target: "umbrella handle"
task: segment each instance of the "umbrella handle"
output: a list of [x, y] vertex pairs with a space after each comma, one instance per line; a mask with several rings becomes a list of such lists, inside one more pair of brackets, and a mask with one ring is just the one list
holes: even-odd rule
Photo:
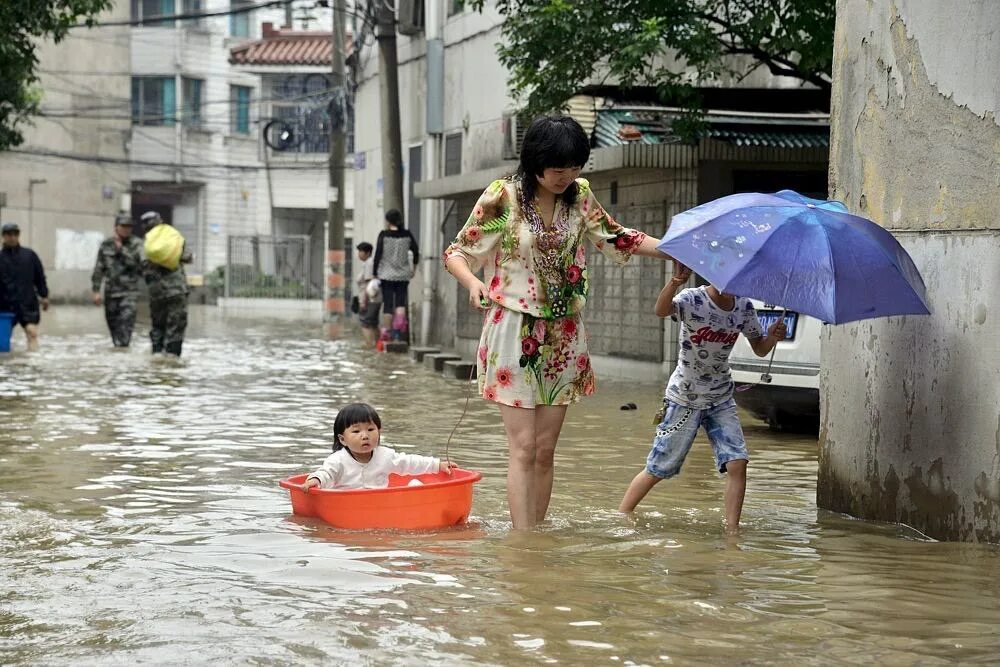
[[[770, 383], [773, 379], [770, 373], [772, 367], [775, 354], [777, 348], [777, 344], [775, 344], [771, 352], [767, 369], [761, 376], [760, 383]], [[782, 307], [782, 313], [778, 321], [783, 322], [785, 316], [788, 308]]]

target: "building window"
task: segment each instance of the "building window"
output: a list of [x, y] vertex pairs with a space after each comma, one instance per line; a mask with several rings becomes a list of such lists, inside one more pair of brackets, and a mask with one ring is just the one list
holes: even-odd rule
[[447, 15], [450, 17], [462, 13], [464, 6], [464, 0], [448, 0], [448, 11]]
[[173, 126], [176, 119], [176, 98], [175, 81], [173, 77], [132, 77], [132, 124], [155, 126]]
[[460, 174], [462, 170], [462, 134], [461, 132], [445, 136], [445, 155], [444, 176]]
[[155, 20], [158, 18], [175, 15], [175, 4], [174, 0], [131, 0], [131, 17], [134, 22], [142, 22], [146, 26], [152, 26], [173, 25], [173, 20]]
[[194, 127], [200, 127], [202, 123], [202, 100], [203, 80], [184, 77], [182, 78], [183, 94], [183, 113], [182, 120], [183, 124]]
[[[251, 11], [242, 11], [242, 12], [230, 14], [230, 35], [236, 37], [250, 37]], [[255, 4], [252, 0], [230, 0], [230, 11], [252, 6]]]
[[250, 134], [250, 114], [251, 88], [244, 86], [234, 86], [231, 86], [231, 106], [232, 110], [231, 129], [232, 133], [245, 134]]

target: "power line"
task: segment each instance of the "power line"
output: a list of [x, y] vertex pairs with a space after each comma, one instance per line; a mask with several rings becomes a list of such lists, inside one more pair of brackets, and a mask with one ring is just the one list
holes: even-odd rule
[[[295, 0], [271, 0], [259, 4], [232, 8], [222, 11], [157, 15], [149, 16], [139, 20], [98, 22], [93, 24], [82, 23], [71, 26], [69, 28], [135, 27], [157, 27], [148, 25], [176, 21], [195, 21], [200, 19], [244, 14], [259, 10], [291, 4]], [[351, 10], [344, 11], [347, 16], [364, 17]], [[325, 7], [321, 2], [317, 2], [307, 9], [315, 9]]]
[[231, 8], [225, 11], [155, 15], [141, 20], [119, 21], [102, 22], [93, 24], [83, 23], [70, 26], [70, 28], [94, 28], [124, 26], [143, 26], [150, 23], [173, 21], [183, 21], [222, 16], [236, 15], [277, 6], [290, 4], [294, 0], [271, 0], [260, 4]]
[[[92, 115], [79, 112], [96, 111], [114, 111], [125, 108], [131, 109], [132, 100], [124, 98], [111, 98], [122, 100], [121, 104], [115, 105], [87, 107], [80, 107], [64, 109], [56, 108], [43, 108], [41, 115], [46, 117], [59, 118], [121, 119], [132, 119], [131, 113], [124, 115]], [[250, 98], [250, 104], [277, 103], [284, 103], [291, 105], [303, 106], [309, 103], [312, 98], [318, 98], [321, 102], [324, 96], [333, 94], [337, 89], [331, 87], [287, 97], [279, 96]], [[217, 105], [223, 105], [234, 106], [240, 102], [232, 98], [222, 99], [202, 101], [198, 108]], [[161, 116], [143, 116], [143, 118], [164, 120], [168, 118], [173, 118], [173, 114], [165, 114]], [[324, 107], [321, 103], [315, 105], [315, 110]], [[57, 92], [70, 93], [60, 89], [51, 89]], [[169, 77], [149, 77], [153, 78], [171, 78]]]
[[[90, 156], [56, 151], [36, 150], [10, 149], [9, 153], [96, 163], [122, 164], [136, 166], [160, 167], [174, 169], [221, 169], [243, 171], [264, 170], [266, 166], [214, 163], [190, 164], [136, 160], [125, 158], [113, 158], [101, 156]], [[286, 170], [306, 170], [327, 169], [326, 164], [318, 163], [314, 165], [290, 165], [272, 164], [269, 168], [273, 170], [277, 169]]]

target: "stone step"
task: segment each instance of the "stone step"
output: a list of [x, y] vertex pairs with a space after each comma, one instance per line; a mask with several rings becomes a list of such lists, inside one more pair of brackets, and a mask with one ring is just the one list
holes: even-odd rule
[[399, 353], [404, 354], [408, 351], [409, 347], [408, 343], [404, 341], [386, 341], [384, 344], [384, 351], [388, 353]]
[[476, 362], [460, 359], [458, 360], [449, 360], [444, 362], [442, 374], [447, 377], [467, 381], [477, 377], [477, 367]]
[[410, 356], [412, 360], [418, 363], [422, 363], [424, 358], [427, 354], [440, 353], [442, 349], [435, 347], [423, 347], [417, 346], [410, 348]]
[[445, 362], [451, 360], [458, 360], [462, 358], [458, 355], [450, 353], [432, 353], [424, 356], [423, 361], [426, 368], [433, 371], [442, 372]]

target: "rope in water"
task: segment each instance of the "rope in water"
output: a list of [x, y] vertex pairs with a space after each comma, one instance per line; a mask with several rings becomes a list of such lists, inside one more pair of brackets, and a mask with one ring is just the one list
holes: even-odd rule
[[445, 458], [447, 463], [451, 464], [449, 450], [450, 452], [450, 443], [458, 428], [466, 414], [472, 397], [472, 388], [471, 383], [478, 365], [474, 363], [470, 369], [469, 378], [467, 385], [467, 393], [464, 407], [462, 412], [446, 442]]

